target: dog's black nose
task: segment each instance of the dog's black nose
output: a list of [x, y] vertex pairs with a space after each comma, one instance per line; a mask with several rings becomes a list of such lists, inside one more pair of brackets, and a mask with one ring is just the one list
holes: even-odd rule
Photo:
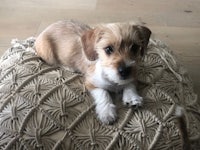
[[118, 69], [118, 72], [122, 80], [123, 78], [123, 80], [127, 79], [131, 72], [131, 67], [120, 66]]

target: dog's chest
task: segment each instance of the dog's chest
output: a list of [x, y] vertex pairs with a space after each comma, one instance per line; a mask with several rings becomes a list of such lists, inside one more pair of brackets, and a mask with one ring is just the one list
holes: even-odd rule
[[114, 92], [118, 92], [122, 90], [122, 87], [116, 84], [112, 84], [104, 79], [102, 78], [98, 78], [97, 80], [97, 77], [94, 81], [95, 86], [109, 91]]
[[104, 89], [110, 91], [114, 92], [118, 92], [122, 90], [123, 88], [123, 86], [121, 86], [109, 81], [103, 76], [102, 72], [98, 70], [97, 72], [96, 70], [92, 77], [92, 82], [96, 87]]

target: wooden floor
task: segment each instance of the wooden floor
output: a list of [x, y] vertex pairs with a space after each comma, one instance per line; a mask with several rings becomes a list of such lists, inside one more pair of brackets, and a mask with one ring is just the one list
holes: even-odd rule
[[0, 7], [0, 56], [10, 46], [10, 42], [12, 38], [24, 39], [31, 36], [36, 36], [49, 24], [58, 20], [69, 19], [73, 18], [90, 24], [112, 22], [138, 21], [143, 22], [153, 31], [155, 37], [160, 39], [169, 45], [172, 50], [177, 54], [179, 59], [183, 62], [193, 80], [196, 93], [200, 94], [200, 79], [199, 81], [200, 73], [200, 0], [175, 0], [171, 1], [161, 0], [123, 0], [125, 1], [117, 0], [44, 0], [1, 0]]

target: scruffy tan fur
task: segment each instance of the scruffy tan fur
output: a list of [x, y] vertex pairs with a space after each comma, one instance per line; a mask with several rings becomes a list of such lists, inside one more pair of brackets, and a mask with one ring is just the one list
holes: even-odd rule
[[[90, 92], [94, 99], [96, 104], [96, 109], [99, 119], [104, 123], [112, 123], [116, 118], [116, 113], [108, 92], [106, 91], [115, 91], [124, 90], [125, 95], [123, 99], [124, 103], [131, 105], [141, 105], [142, 98], [138, 96], [132, 83], [134, 79], [135, 69], [138, 58], [144, 55], [149, 39], [151, 32], [148, 28], [142, 26], [122, 23], [109, 24], [99, 25], [94, 28], [91, 28], [87, 25], [74, 21], [60, 21], [53, 24], [46, 28], [37, 38], [35, 44], [37, 54], [46, 62], [52, 65], [61, 65], [69, 69], [83, 73], [85, 76], [85, 83], [87, 88]], [[100, 96], [104, 100], [101, 102]], [[128, 99], [126, 95], [132, 95], [128, 97]]]
[[53, 24], [48, 27], [40, 34], [36, 40], [35, 45], [37, 53], [41, 58], [49, 64], [54, 65], [62, 65], [72, 69], [76, 70], [81, 68], [82, 71], [86, 69], [90, 63], [87, 59], [86, 59], [84, 54], [82, 54], [82, 48], [81, 37], [85, 31], [89, 30], [91, 28], [88, 26], [77, 22], [71, 21], [60, 21]]

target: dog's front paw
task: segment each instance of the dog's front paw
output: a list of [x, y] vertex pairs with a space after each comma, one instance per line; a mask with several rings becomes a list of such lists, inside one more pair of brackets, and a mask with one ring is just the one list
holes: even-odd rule
[[97, 105], [96, 108], [96, 112], [98, 116], [98, 117], [103, 124], [113, 124], [116, 119], [117, 114], [116, 113], [115, 105], [110, 103], [109, 104], [103, 105], [103, 108], [101, 105]]
[[123, 101], [124, 105], [128, 106], [132, 106], [137, 108], [142, 106], [143, 104], [143, 98], [138, 95], [128, 96], [124, 95], [123, 97]]

